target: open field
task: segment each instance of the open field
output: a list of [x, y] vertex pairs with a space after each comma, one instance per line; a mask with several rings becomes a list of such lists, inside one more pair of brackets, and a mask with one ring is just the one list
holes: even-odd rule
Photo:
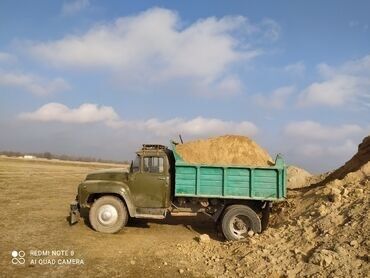
[[[0, 158], [0, 207], [2, 214], [0, 225], [0, 277], [76, 277], [80, 276], [95, 277], [143, 276], [150, 277], [193, 277], [190, 266], [180, 255], [177, 245], [187, 242], [192, 242], [199, 232], [212, 234], [214, 230], [213, 222], [205, 221], [196, 222], [189, 218], [181, 219], [169, 219], [163, 222], [159, 221], [133, 220], [123, 231], [115, 235], [101, 234], [93, 231], [89, 226], [82, 222], [70, 227], [67, 221], [69, 210], [69, 204], [74, 198], [76, 194], [76, 187], [88, 172], [96, 169], [107, 168], [104, 164], [37, 161], [18, 159]], [[74, 250], [74, 258], [84, 259], [84, 265], [33, 265], [29, 263], [32, 258], [37, 260], [46, 258], [55, 259], [67, 257], [42, 256], [38, 257], [29, 255], [32, 250]], [[24, 250], [26, 254], [26, 263], [22, 265], [12, 265], [11, 260], [11, 254], [12, 250]], [[184, 273], [180, 274], [179, 269], [184, 269]]]
[[[275, 205], [271, 217], [270, 227], [260, 235], [255, 235], [241, 242], [225, 242], [212, 221], [204, 217], [168, 218], [164, 221], [148, 220], [132, 220], [120, 233], [113, 235], [94, 232], [87, 223], [82, 222], [70, 227], [67, 221], [69, 210], [69, 204], [75, 197], [77, 185], [89, 171], [103, 168], [107, 165], [0, 158], [0, 207], [2, 214], [0, 225], [0, 277], [203, 277], [369, 277], [370, 269], [369, 259], [370, 245], [370, 210], [370, 162], [361, 165], [340, 179], [330, 180], [321, 185], [312, 185], [288, 191], [288, 200]], [[25, 264], [12, 264], [12, 252], [14, 251], [25, 251]], [[212, 238], [209, 243], [200, 243], [195, 239], [204, 232]], [[67, 250], [68, 255], [46, 254], [54, 250]], [[70, 264], [78, 260], [83, 260], [83, 264]], [[34, 251], [45, 252], [40, 254]]]

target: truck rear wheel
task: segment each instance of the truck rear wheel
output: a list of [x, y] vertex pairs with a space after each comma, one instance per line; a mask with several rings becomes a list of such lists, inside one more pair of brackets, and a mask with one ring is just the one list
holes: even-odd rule
[[255, 233], [261, 233], [261, 221], [259, 217], [256, 212], [249, 207], [245, 205], [232, 205], [225, 209], [222, 219], [222, 231], [227, 240], [234, 241], [243, 239], [247, 237], [249, 231], [253, 231]]
[[117, 233], [127, 224], [128, 216], [127, 210], [125, 205], [119, 198], [112, 196], [103, 196], [95, 201], [91, 207], [89, 213], [89, 219], [90, 223], [94, 230], [104, 233]]

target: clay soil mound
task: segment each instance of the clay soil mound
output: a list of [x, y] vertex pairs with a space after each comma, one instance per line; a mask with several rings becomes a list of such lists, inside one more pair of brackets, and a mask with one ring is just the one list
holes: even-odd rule
[[192, 141], [182, 144], [177, 145], [176, 150], [185, 161], [189, 163], [219, 165], [238, 165], [261, 166], [268, 166], [274, 164], [269, 154], [254, 141], [247, 137], [235, 135], [225, 135], [222, 136]]
[[358, 146], [358, 152], [348, 161], [341, 167], [336, 170], [329, 175], [322, 183], [323, 184], [327, 183], [336, 179], [342, 180], [347, 174], [358, 171], [370, 161], [370, 136], [368, 136], [363, 139], [362, 143]]
[[[260, 234], [248, 234], [243, 242], [223, 242], [212, 240], [207, 243], [194, 243], [179, 248], [184, 255], [192, 264], [211, 277], [338, 277], [369, 277], [370, 269], [370, 212], [369, 208], [370, 200], [370, 177], [369, 136], [360, 144], [358, 153], [353, 158], [331, 174], [332, 180], [324, 183], [320, 186], [307, 187], [303, 190], [288, 190], [288, 199], [284, 202], [274, 203], [272, 210], [269, 229]], [[292, 167], [287, 175], [292, 177], [307, 176], [303, 169]]]
[[312, 178], [313, 180], [313, 175], [305, 170], [296, 166], [289, 166], [287, 170], [288, 188], [291, 189], [295, 189], [305, 187], [311, 184]]

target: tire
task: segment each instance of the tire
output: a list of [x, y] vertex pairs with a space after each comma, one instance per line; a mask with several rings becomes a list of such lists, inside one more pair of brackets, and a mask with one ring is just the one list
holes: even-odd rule
[[91, 225], [94, 230], [99, 232], [106, 233], [116, 233], [120, 231], [127, 223], [128, 219], [128, 214], [127, 209], [125, 205], [119, 198], [112, 196], [103, 196], [96, 200], [91, 207], [89, 213], [89, 220]]
[[249, 231], [253, 231], [255, 233], [261, 233], [261, 221], [259, 217], [256, 212], [249, 207], [245, 205], [232, 205], [226, 208], [222, 218], [222, 231], [224, 235], [227, 240], [234, 241], [241, 240], [247, 237]]

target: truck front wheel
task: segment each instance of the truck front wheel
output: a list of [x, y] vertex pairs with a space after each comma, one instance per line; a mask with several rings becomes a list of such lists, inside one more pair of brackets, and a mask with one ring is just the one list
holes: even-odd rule
[[96, 200], [92, 205], [89, 212], [89, 219], [90, 223], [94, 230], [105, 233], [117, 233], [127, 224], [128, 216], [127, 210], [125, 205], [119, 198], [112, 196], [103, 196]]
[[256, 212], [249, 207], [245, 205], [232, 205], [226, 208], [222, 218], [222, 231], [227, 240], [235, 241], [243, 239], [247, 236], [249, 231], [253, 231], [255, 233], [261, 232], [261, 221], [259, 217]]

